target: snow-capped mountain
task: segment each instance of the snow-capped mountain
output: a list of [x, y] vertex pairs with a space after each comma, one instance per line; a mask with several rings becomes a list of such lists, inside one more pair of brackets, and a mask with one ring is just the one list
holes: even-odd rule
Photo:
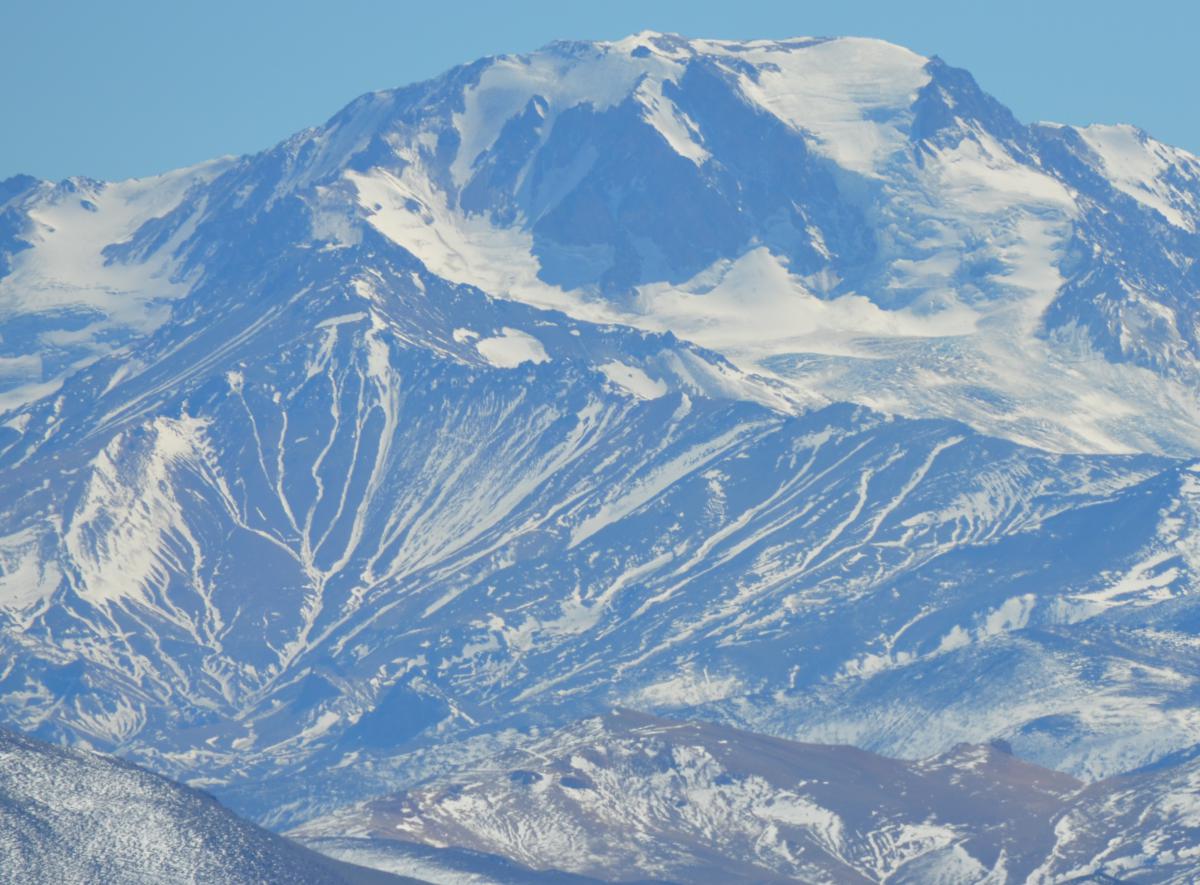
[[369, 226], [412, 253], [437, 275], [499, 296], [563, 309], [575, 316], [675, 332], [801, 390], [906, 414], [963, 419], [986, 432], [1059, 450], [1196, 452], [1196, 333], [1191, 317], [1200, 244], [1200, 160], [1129, 127], [1022, 125], [963, 71], [881, 41], [854, 39], [729, 43], [645, 33], [612, 44], [564, 43], [527, 56], [487, 58], [420, 85], [363, 96], [328, 122], [258, 156], [128, 183], [8, 181], [1, 193], [0, 252], [14, 269], [0, 291], [6, 314], [26, 317], [9, 337], [10, 403], [45, 392], [68, 368], [162, 321], [172, 300], [221, 260], [214, 248], [240, 243], [237, 225], [271, 220], [282, 240], [349, 245]]
[[93, 753], [65, 750], [0, 729], [0, 882], [24, 885], [43, 882], [106, 883], [192, 882], [219, 885], [285, 882], [301, 885], [389, 885], [415, 881], [332, 861], [234, 816], [208, 795], [174, 784], [143, 769]]
[[1128, 771], [1200, 744], [1195, 587], [1200, 552], [1195, 298], [1200, 250], [1200, 161], [1127, 128], [1024, 126], [961, 71], [885, 43], [855, 39], [730, 43], [641, 34], [620, 42], [555, 44], [529, 56], [488, 58], [413, 87], [361, 97], [327, 123], [261, 153], [132, 183], [6, 181], [0, 190], [0, 720], [51, 739], [103, 747], [210, 790], [263, 822], [286, 825], [493, 756], [536, 727], [560, 727], [617, 705], [726, 723], [777, 736], [921, 758], [1002, 737], [1020, 757], [1088, 780]]
[[731, 44], [644, 34], [613, 44], [563, 44], [527, 57], [490, 59], [426, 86], [362, 98], [317, 133], [292, 143], [294, 151], [362, 143], [359, 166], [343, 177], [370, 223], [444, 276], [523, 300], [677, 333], [720, 350], [745, 367], [786, 378], [799, 388], [907, 414], [965, 419], [988, 432], [1061, 450], [1194, 452], [1196, 356], [1191, 300], [1195, 297], [1200, 162], [1128, 128], [1023, 126], [960, 70], [879, 41], [845, 39]]

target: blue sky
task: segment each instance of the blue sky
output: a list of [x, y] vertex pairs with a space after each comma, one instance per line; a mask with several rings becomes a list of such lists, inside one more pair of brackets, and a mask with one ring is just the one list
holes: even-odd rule
[[645, 29], [727, 38], [854, 34], [883, 37], [965, 68], [1024, 120], [1045, 119], [1074, 123], [1131, 121], [1167, 141], [1200, 153], [1200, 114], [1196, 113], [1195, 37], [1200, 31], [1200, 2], [1049, 0], [910, 0], [792, 0], [788, 2], [677, 0], [556, 0], [427, 0], [420, 2], [273, 0], [154, 0], [0, 0], [0, 178], [22, 171], [53, 179], [77, 173], [112, 179], [149, 174], [224, 154], [256, 151], [325, 118], [359, 93], [420, 80], [480, 55], [529, 50], [558, 38], [609, 39]]

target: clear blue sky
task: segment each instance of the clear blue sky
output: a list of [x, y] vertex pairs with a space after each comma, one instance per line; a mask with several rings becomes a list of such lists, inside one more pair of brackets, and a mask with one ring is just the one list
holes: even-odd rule
[[206, 0], [0, 0], [0, 179], [21, 171], [53, 179], [77, 173], [112, 179], [149, 174], [224, 154], [257, 151], [306, 126], [320, 122], [358, 94], [427, 78], [455, 64], [488, 54], [532, 50], [556, 38], [609, 39], [645, 29], [727, 38], [854, 34], [882, 37], [965, 68], [1024, 120], [1135, 123], [1165, 141], [1200, 152], [1196, 54], [1200, 25], [1200, 2], [1150, 0], [953, 0], [720, 0], [555, 0], [425, 0], [419, 3], [376, 0]]

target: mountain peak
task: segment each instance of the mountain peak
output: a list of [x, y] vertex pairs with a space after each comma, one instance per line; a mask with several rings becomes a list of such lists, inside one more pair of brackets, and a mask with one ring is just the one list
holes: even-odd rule
[[[738, 797], [748, 847], [769, 827], [791, 878], [847, 878], [839, 820], [864, 871], [885, 842], [957, 864], [962, 831], [929, 823], [930, 779], [959, 797], [975, 774], [1008, 776], [1024, 799], [1058, 806], [1071, 778], [1030, 773], [1021, 758], [1092, 778], [1196, 744], [1194, 689], [1200, 481], [1183, 466], [1200, 452], [1200, 237], [1200, 168], [1131, 128], [1026, 127], [964, 72], [880, 41], [853, 38], [734, 42], [648, 35], [481, 60], [419, 85], [360, 97], [329, 121], [254, 156], [111, 186], [10, 181], [0, 195], [0, 712], [45, 736], [116, 748], [240, 798], [276, 823], [402, 788], [533, 738], [529, 752], [426, 795], [453, 811], [457, 786], [501, 833], [491, 796], [523, 802], [549, 789], [571, 818], [609, 777], [610, 848], [628, 828], [628, 785], [676, 782], [678, 805], [642, 796], [669, 829], [699, 808], [693, 843], [708, 850], [718, 788]], [[897, 830], [841, 803], [871, 769], [888, 775], [859, 796], [901, 814]], [[835, 875], [805, 875], [789, 845], [826, 845]], [[968, 743], [931, 763], [891, 763], [867, 751], [914, 759]], [[710, 721], [701, 727], [648, 719], [674, 711]], [[977, 747], [1001, 735], [1014, 755]]]

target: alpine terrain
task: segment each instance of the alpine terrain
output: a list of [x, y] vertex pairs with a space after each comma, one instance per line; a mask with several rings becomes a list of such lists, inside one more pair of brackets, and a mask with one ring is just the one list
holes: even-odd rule
[[330, 860], [237, 818], [205, 794], [176, 785], [137, 767], [88, 753], [57, 748], [4, 731], [0, 733], [0, 881], [8, 883], [53, 882], [168, 882], [217, 883], [287, 882], [302, 885], [380, 885], [414, 881]]
[[[484, 58], [421, 84], [361, 96], [327, 122], [259, 154], [129, 181], [0, 181], [0, 724], [46, 742], [105, 752], [210, 793], [239, 814], [336, 858], [433, 881], [767, 881], [846, 882], [1193, 881], [1200, 866], [1200, 325], [1200, 160], [1131, 127], [1023, 124], [962, 70], [887, 43], [860, 38], [727, 42], [645, 33], [612, 43], [556, 43], [530, 55]], [[30, 782], [0, 777], [0, 869], [32, 869], [23, 815]], [[69, 793], [47, 793], [53, 838], [77, 842], [79, 808]], [[243, 829], [254, 863], [292, 863], [274, 836]], [[9, 737], [0, 752], [40, 759], [99, 760]], [[193, 821], [215, 840], [231, 818], [209, 809]], [[296, 881], [279, 866], [252, 868], [245, 879]]]

